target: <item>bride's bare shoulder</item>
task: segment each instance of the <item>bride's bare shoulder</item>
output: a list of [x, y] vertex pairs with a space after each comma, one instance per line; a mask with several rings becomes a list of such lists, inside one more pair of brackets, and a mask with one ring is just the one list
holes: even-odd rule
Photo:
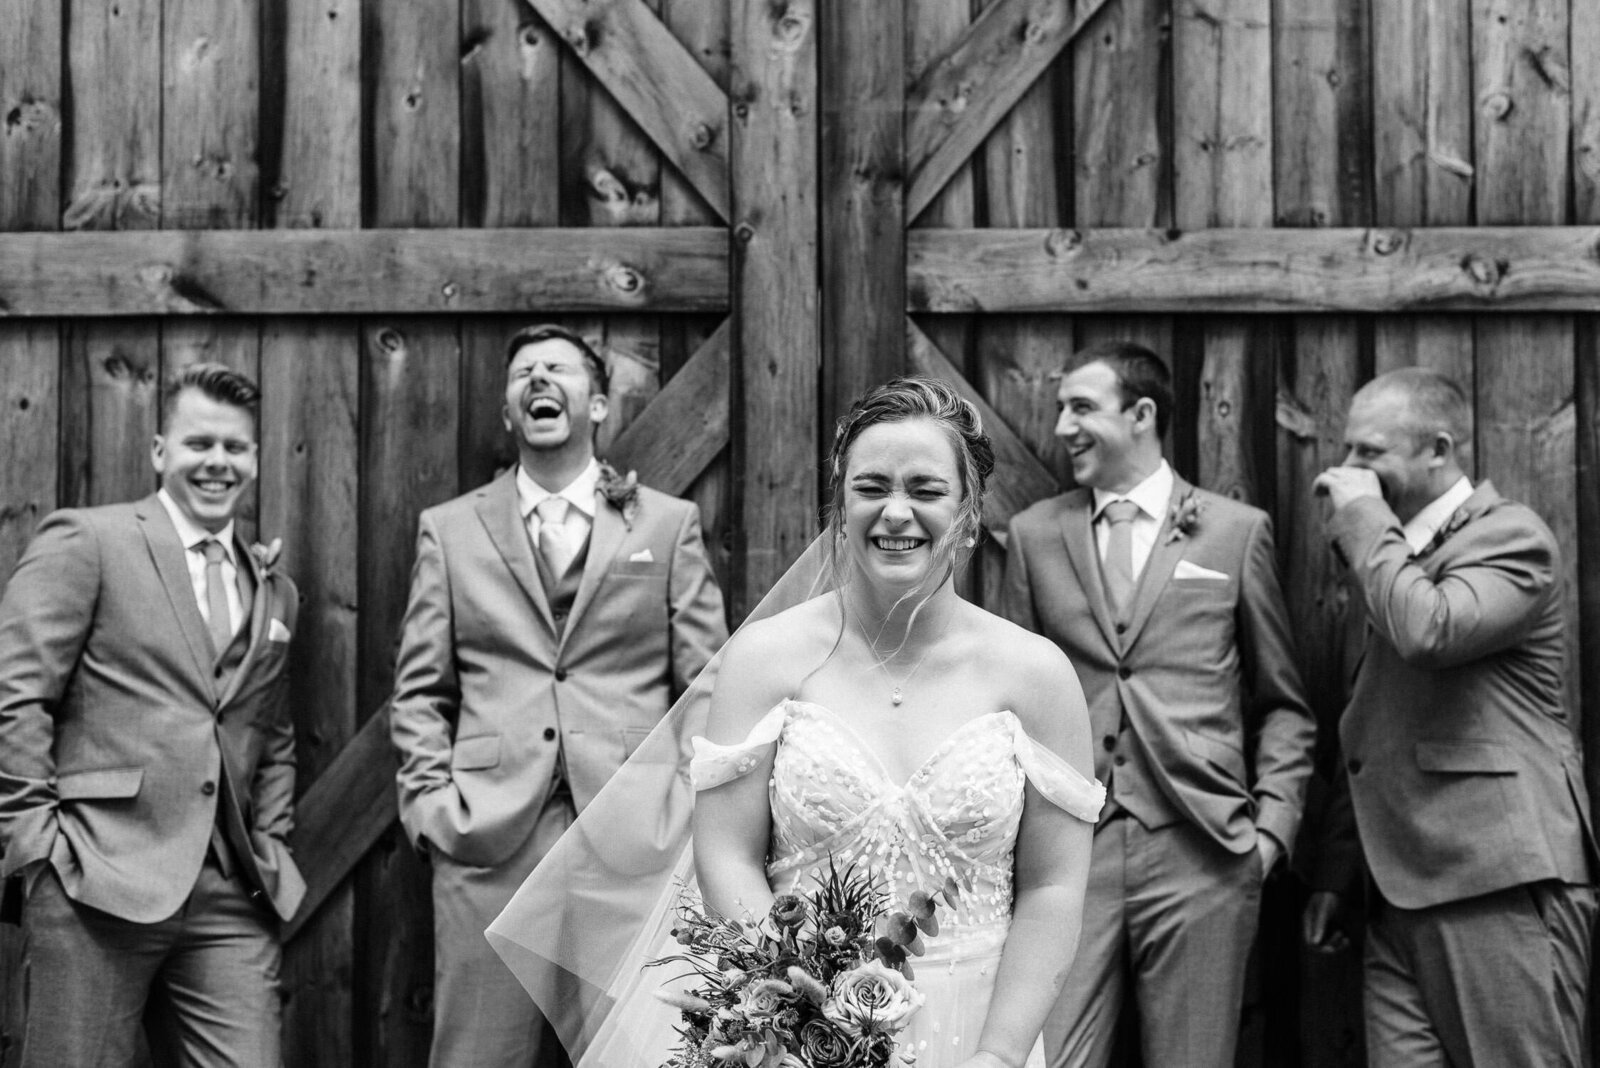
[[792, 674], [795, 683], [825, 658], [838, 639], [840, 615], [837, 596], [824, 594], [762, 619], [748, 622], [729, 640], [724, 656], [725, 670], [740, 671], [754, 670], [780, 683]]

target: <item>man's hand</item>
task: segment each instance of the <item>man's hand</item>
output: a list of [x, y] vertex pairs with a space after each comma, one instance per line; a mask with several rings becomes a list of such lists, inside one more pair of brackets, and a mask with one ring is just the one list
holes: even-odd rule
[[1332, 891], [1315, 891], [1309, 896], [1302, 918], [1302, 932], [1304, 941], [1309, 948], [1322, 953], [1334, 953], [1347, 948], [1350, 943], [1349, 937], [1335, 922], [1342, 905], [1340, 894]]
[[1382, 499], [1381, 486], [1375, 473], [1371, 469], [1345, 466], [1336, 466], [1325, 469], [1313, 482], [1313, 494], [1329, 496], [1334, 510], [1340, 510], [1353, 501], [1364, 498]]

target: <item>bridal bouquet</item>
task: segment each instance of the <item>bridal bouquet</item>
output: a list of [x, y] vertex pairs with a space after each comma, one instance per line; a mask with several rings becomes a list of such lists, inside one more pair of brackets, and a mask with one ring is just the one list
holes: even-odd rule
[[690, 894], [679, 903], [674, 937], [688, 951], [650, 962], [650, 966], [683, 963], [701, 982], [688, 994], [662, 990], [657, 996], [682, 1012], [681, 1044], [662, 1068], [882, 1068], [913, 1063], [908, 1051], [896, 1055], [895, 1038], [922, 1004], [908, 958], [924, 953], [922, 934], [937, 935], [937, 896], [953, 906], [958, 891], [952, 880], [936, 893], [913, 892], [905, 910], [889, 911], [885, 894], [871, 875], [852, 864], [841, 873], [830, 860], [827, 877], [811, 892], [778, 896], [768, 915], [759, 921], [727, 919], [711, 911]]

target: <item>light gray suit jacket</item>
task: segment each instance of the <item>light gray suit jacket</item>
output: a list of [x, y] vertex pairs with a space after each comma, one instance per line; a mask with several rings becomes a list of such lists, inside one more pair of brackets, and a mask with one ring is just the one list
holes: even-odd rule
[[501, 863], [527, 838], [551, 793], [560, 752], [575, 805], [582, 810], [727, 639], [723, 603], [705, 552], [696, 505], [642, 487], [630, 519], [598, 493], [588, 553], [576, 599], [559, 635], [519, 510], [514, 467], [488, 485], [423, 512], [390, 709], [392, 738], [401, 755], [398, 783], [401, 820], [413, 843], [423, 838], [457, 862], [485, 866]]
[[134, 503], [56, 512], [45, 519], [0, 600], [0, 872], [8, 876], [36, 861], [50, 860], [70, 898], [134, 922], [155, 922], [175, 914], [195, 885], [224, 796], [236, 800], [221, 811], [233, 842], [251, 846], [240, 861], [255, 892], [267, 897], [280, 918], [292, 916], [305, 886], [285, 843], [291, 827], [295, 777], [293, 724], [287, 704], [286, 657], [299, 606], [294, 584], [284, 575], [263, 569], [241, 544], [235, 555], [256, 579], [247, 653], [225, 686], [218, 688], [208, 639], [178, 533], [156, 494]]
[[[1151, 755], [1158, 787], [1175, 808], [1230, 852], [1243, 854], [1254, 846], [1258, 828], [1270, 832], [1287, 850], [1295, 841], [1310, 771], [1316, 724], [1302, 696], [1282, 593], [1276, 577], [1269, 520], [1263, 511], [1196, 488], [1177, 477], [1171, 500], [1180, 502], [1192, 492], [1200, 510], [1191, 532], [1173, 537], [1171, 514], [1164, 520], [1138, 586], [1129, 625], [1119, 634], [1107, 601], [1091, 520], [1093, 492], [1085, 487], [1037, 503], [1011, 519], [1002, 611], [1015, 622], [1052, 639], [1067, 653], [1083, 686], [1096, 739], [1115, 739], [1123, 712]], [[1096, 777], [1108, 782], [1110, 751], [1096, 745]], [[1176, 575], [1181, 560], [1225, 577], [1188, 577]]]
[[1330, 528], [1336, 552], [1348, 564], [1370, 625], [1340, 730], [1344, 769], [1330, 814], [1332, 846], [1321, 859], [1313, 881], [1322, 888], [1350, 891], [1361, 869], [1349, 852], [1356, 842], [1351, 811], [1367, 866], [1384, 899], [1408, 910], [1451, 902], [1538, 880], [1590, 881], [1591, 813], [1565, 700], [1566, 653], [1559, 554], [1553, 534], [1531, 509], [1501, 497], [1486, 480], [1441, 529], [1433, 544], [1414, 558], [1396, 517], [1381, 499], [1358, 500], [1335, 512]]

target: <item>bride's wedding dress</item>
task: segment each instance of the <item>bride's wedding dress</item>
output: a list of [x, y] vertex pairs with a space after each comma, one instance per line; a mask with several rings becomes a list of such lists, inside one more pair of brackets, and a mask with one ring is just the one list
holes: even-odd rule
[[[1094, 822], [1104, 801], [1104, 788], [1083, 776], [1053, 752], [1034, 743], [1011, 711], [990, 712], [969, 720], [946, 737], [905, 783], [893, 781], [876, 756], [851, 729], [847, 716], [814, 703], [787, 699], [769, 712], [740, 744], [721, 746], [696, 737], [690, 771], [696, 790], [715, 787], [751, 772], [776, 745], [770, 787], [772, 842], [767, 872], [775, 893], [801, 888], [821, 876], [830, 855], [840, 864], [861, 862], [881, 878], [892, 902], [902, 905], [914, 889], [936, 890], [951, 876], [963, 887], [958, 910], [941, 910], [939, 935], [927, 940], [927, 955], [912, 960], [916, 984], [927, 1000], [899, 1041], [916, 1054], [916, 1068], [944, 1068], [958, 1064], [976, 1052], [1011, 914], [1013, 857], [1027, 782], [1043, 797], [1081, 820]], [[1037, 1046], [1029, 1065], [1044, 1063]]]

